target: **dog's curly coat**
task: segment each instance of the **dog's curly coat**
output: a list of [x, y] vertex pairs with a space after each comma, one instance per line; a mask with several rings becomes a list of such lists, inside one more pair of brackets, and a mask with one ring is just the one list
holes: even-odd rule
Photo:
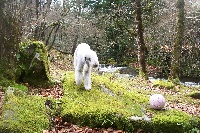
[[97, 55], [95, 51], [91, 50], [89, 45], [85, 43], [82, 43], [78, 45], [74, 53], [74, 63], [75, 75], [75, 79], [76, 85], [80, 86], [82, 82], [82, 81], [84, 77], [84, 86], [86, 90], [90, 90], [91, 88], [91, 72], [93, 67], [98, 67], [99, 65], [99, 63]]

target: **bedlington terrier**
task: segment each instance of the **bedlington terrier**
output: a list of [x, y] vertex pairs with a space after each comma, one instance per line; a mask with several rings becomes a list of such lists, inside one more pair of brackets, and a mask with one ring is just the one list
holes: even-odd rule
[[99, 63], [97, 55], [95, 51], [91, 50], [89, 45], [85, 43], [82, 43], [78, 45], [74, 53], [74, 63], [75, 75], [75, 79], [76, 85], [80, 86], [82, 82], [83, 78], [84, 80], [84, 86], [86, 90], [90, 90], [91, 88], [91, 74], [92, 68], [97, 68], [99, 65]]

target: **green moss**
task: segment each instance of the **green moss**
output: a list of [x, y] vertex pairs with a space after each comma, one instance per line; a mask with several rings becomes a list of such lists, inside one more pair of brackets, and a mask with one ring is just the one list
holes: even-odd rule
[[12, 68], [14, 67], [10, 65], [12, 64], [7, 63], [9, 62], [7, 61], [3, 59], [2, 59], [0, 63], [0, 86], [6, 86], [6, 87], [14, 83], [15, 83], [15, 77], [16, 79], [14, 72], [15, 74], [15, 69]]
[[[179, 133], [182, 133], [182, 131], [188, 131], [194, 127], [198, 127], [199, 118], [193, 120], [193, 117], [186, 114], [181, 111], [175, 110], [170, 110], [158, 111], [149, 109], [149, 95], [139, 92], [134, 89], [127, 89], [127, 86], [122, 81], [124, 80], [112, 80], [113, 74], [104, 74], [100, 76], [95, 74], [92, 75], [92, 88], [90, 91], [86, 91], [82, 85], [79, 87], [75, 85], [73, 72], [67, 72], [63, 81], [64, 95], [62, 99], [63, 104], [62, 105], [63, 110], [62, 113], [64, 120], [84, 126], [99, 127], [113, 127], [118, 129], [122, 129], [129, 132], [132, 132], [140, 128], [145, 131], [156, 132], [170, 132], [169, 129], [170, 129]], [[130, 118], [132, 116], [143, 116], [142, 110], [150, 112], [154, 114], [151, 122], [146, 121], [142, 120], [136, 121], [131, 121]], [[188, 124], [192, 122], [196, 124]]]
[[14, 84], [16, 82], [14, 80], [10, 80], [4, 77], [0, 77], [0, 86], [8, 87], [10, 85]]
[[174, 83], [170, 81], [156, 80], [153, 82], [153, 86], [157, 86], [161, 88], [173, 89], [175, 86], [175, 84]]
[[180, 85], [180, 79], [178, 78], [172, 79], [174, 78], [169, 77], [168, 81], [174, 83], [176, 85]]
[[118, 63], [114, 60], [116, 59], [111, 58], [107, 60], [107, 61], [109, 65], [114, 65]]
[[[120, 86], [116, 83], [110, 83], [108, 77], [102, 76], [93, 75], [96, 79], [93, 84], [92, 88], [89, 92], [84, 90], [83, 86], [79, 87], [75, 85], [74, 81], [74, 77], [72, 73], [68, 73], [65, 78], [63, 87], [65, 93], [63, 99], [62, 98], [63, 104], [63, 115], [66, 120], [76, 123], [80, 125], [85, 125], [93, 127], [109, 127], [111, 126], [120, 129], [133, 130], [133, 125], [130, 124], [130, 120], [127, 118], [130, 116], [138, 115], [142, 116], [141, 107], [140, 105], [135, 103], [136, 98], [141, 104], [148, 99], [140, 97], [139, 94], [132, 92], [127, 92]], [[130, 127], [127, 129], [125, 128]]]
[[44, 105], [45, 99], [41, 97], [37, 96], [27, 96], [26, 94], [18, 96], [14, 95], [10, 94], [12, 95], [7, 96], [7, 100], [5, 102], [2, 110], [2, 114], [0, 122], [0, 132], [2, 133], [6, 132], [7, 133], [41, 133], [43, 129], [48, 129], [49, 124], [48, 117], [46, 114], [45, 106]]
[[[141, 88], [130, 88], [129, 85], [138, 84], [140, 83], [130, 80], [131, 83], [125, 82], [125, 79], [118, 80], [112, 79], [114, 75], [110, 74], [104, 74], [100, 76], [95, 74], [92, 75], [92, 88], [90, 91], [86, 91], [82, 85], [79, 87], [75, 85], [73, 72], [67, 72], [63, 80], [63, 87], [64, 95], [60, 102], [62, 102], [61, 109], [61, 113], [63, 117], [63, 121], [71, 122], [78, 125], [94, 127], [101, 127], [106, 128], [111, 127], [124, 130], [128, 132], [133, 132], [139, 129], [142, 129], [147, 132], [151, 132], [155, 133], [159, 132], [168, 133], [172, 133], [176, 132], [178, 133], [189, 132], [200, 128], [200, 119], [189, 115], [183, 112], [174, 109], [156, 110], [151, 110], [149, 107], [149, 93], [143, 93], [140, 91], [136, 91]], [[44, 104], [46, 99], [38, 96], [28, 96], [26, 93], [27, 88], [22, 85], [18, 85], [14, 84], [12, 87], [14, 88], [14, 93], [9, 93], [6, 97], [3, 108], [2, 116], [0, 122], [0, 132], [15, 133], [34, 133], [38, 132], [39, 133], [44, 129], [48, 129], [49, 122], [46, 110]], [[139, 120], [130, 120], [130, 116], [136, 116], [143, 117], [146, 112], [153, 114], [151, 121]], [[146, 84], [145, 80], [139, 84]], [[167, 102], [168, 101], [168, 97], [166, 97]]]
[[20, 44], [20, 51], [17, 56], [18, 62], [18, 67], [16, 73], [16, 74], [18, 78], [18, 82], [27, 82], [31, 85], [38, 86], [44, 86], [50, 83], [51, 83], [51, 79], [50, 75], [49, 66], [50, 66], [48, 58], [48, 54], [47, 50], [45, 46], [42, 42], [38, 41], [28, 41]]
[[154, 128], [154, 132], [159, 132], [174, 133], [174, 132], [178, 133], [182, 133], [188, 131], [192, 129], [192, 127], [198, 127], [200, 126], [199, 121], [200, 123], [200, 119], [192, 117], [189, 115], [183, 112], [176, 110], [170, 110], [166, 111], [161, 111], [157, 113], [156, 114], [153, 118], [153, 122], [152, 124]]
[[28, 88], [25, 86], [21, 84], [15, 84], [10, 86], [13, 87], [17, 90], [20, 90], [24, 92], [28, 92]]

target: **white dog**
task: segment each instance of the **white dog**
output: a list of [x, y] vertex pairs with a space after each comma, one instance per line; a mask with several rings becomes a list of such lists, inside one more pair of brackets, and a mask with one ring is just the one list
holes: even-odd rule
[[99, 65], [99, 63], [97, 55], [93, 50], [91, 50], [89, 45], [85, 43], [82, 43], [78, 45], [74, 53], [74, 61], [75, 75], [75, 79], [76, 85], [80, 86], [82, 82], [82, 81], [84, 77], [84, 86], [86, 90], [90, 90], [91, 88], [91, 72], [93, 67], [98, 67]]

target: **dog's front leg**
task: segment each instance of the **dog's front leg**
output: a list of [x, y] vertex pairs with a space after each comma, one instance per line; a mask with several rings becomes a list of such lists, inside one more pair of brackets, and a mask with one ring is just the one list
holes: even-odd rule
[[82, 82], [83, 78], [83, 73], [82, 75], [83, 69], [83, 65], [81, 63], [77, 64], [77, 66], [75, 68], [75, 79], [76, 85], [80, 86]]
[[84, 73], [84, 86], [86, 90], [90, 90], [91, 88], [91, 70], [92, 68], [88, 66], [87, 67], [85, 63], [84, 70], [83, 69]]

